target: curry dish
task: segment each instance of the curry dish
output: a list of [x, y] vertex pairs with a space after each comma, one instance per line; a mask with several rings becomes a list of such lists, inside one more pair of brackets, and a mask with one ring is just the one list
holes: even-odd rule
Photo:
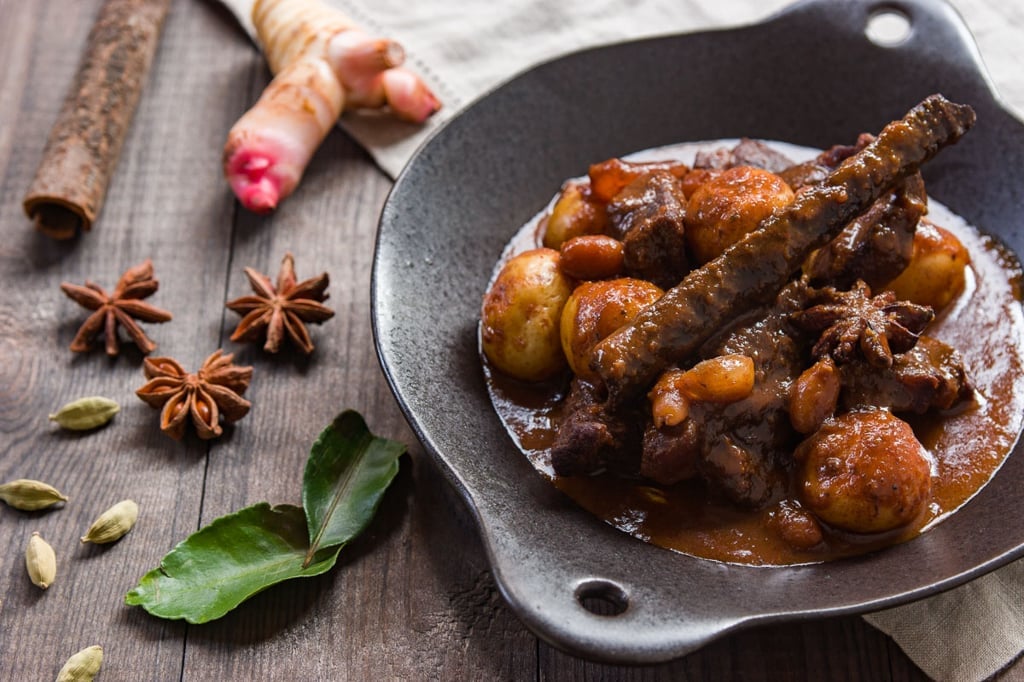
[[762, 141], [685, 145], [595, 164], [585, 178], [567, 181], [549, 207], [522, 229], [506, 251], [482, 304], [481, 343], [493, 403], [513, 437], [535, 466], [582, 506], [623, 531], [663, 547], [715, 560], [773, 565], [820, 561], [881, 548], [913, 537], [961, 506], [990, 479], [1016, 442], [1024, 412], [1024, 335], [1019, 292], [1020, 269], [1012, 256], [928, 197], [918, 168], [943, 147], [957, 141], [975, 122], [971, 109], [934, 95], [879, 132], [819, 153]]

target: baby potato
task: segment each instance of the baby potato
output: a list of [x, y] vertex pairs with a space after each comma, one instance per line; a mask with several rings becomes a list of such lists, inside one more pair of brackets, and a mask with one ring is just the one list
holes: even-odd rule
[[484, 298], [481, 316], [483, 350], [489, 360], [498, 370], [512, 377], [526, 381], [541, 381], [552, 376], [564, 368], [566, 361], [560, 342], [559, 325], [563, 307], [572, 292], [572, 283], [559, 266], [559, 253], [551, 249], [539, 248], [519, 254], [507, 262]]
[[834, 527], [857, 533], [877, 533], [895, 529], [910, 523], [920, 514], [929, 500], [931, 481], [930, 463], [925, 449], [916, 438], [910, 426], [884, 409], [872, 408], [847, 413], [829, 420], [797, 449], [794, 456], [802, 465], [801, 503], [820, 519]]
[[632, 278], [619, 278], [611, 280], [586, 282], [574, 289], [563, 310], [560, 323], [562, 348], [572, 370], [582, 378], [595, 378], [589, 367], [589, 355], [593, 347], [620, 327], [631, 322], [641, 310], [661, 297], [664, 291], [648, 281]]
[[543, 246], [558, 250], [565, 241], [578, 236], [602, 233], [607, 225], [607, 214], [604, 206], [591, 200], [589, 196], [588, 187], [585, 183], [574, 182], [565, 185], [550, 214], [547, 218], [543, 239]]
[[770, 172], [749, 166], [738, 166], [720, 172], [695, 188], [687, 203], [685, 224], [687, 243], [691, 253], [699, 263], [705, 263], [720, 255], [725, 249], [756, 228], [760, 222], [775, 210], [790, 203], [794, 197], [792, 190], [780, 177]]
[[963, 289], [965, 282], [965, 269], [970, 260], [968, 251], [959, 240], [949, 231], [923, 219], [919, 224], [915, 233], [911, 261], [901, 274], [886, 287], [894, 291], [898, 299], [907, 300], [920, 305], [927, 305], [938, 311], [950, 303]]

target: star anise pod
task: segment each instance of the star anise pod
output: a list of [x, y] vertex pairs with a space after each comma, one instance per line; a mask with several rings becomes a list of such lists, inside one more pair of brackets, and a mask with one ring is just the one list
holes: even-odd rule
[[264, 350], [273, 353], [278, 351], [285, 334], [306, 354], [312, 353], [314, 347], [304, 323], [321, 323], [334, 316], [334, 312], [321, 303], [329, 297], [325, 292], [330, 280], [327, 273], [297, 283], [294, 268], [294, 260], [291, 253], [286, 253], [281, 265], [276, 288], [267, 276], [247, 267], [245, 271], [255, 295], [244, 296], [227, 303], [227, 307], [243, 316], [231, 337], [231, 341], [254, 341], [266, 335]]
[[904, 353], [913, 348], [921, 334], [934, 317], [932, 308], [898, 300], [891, 290], [872, 297], [870, 287], [859, 279], [849, 291], [839, 291], [832, 287], [823, 288], [815, 298], [817, 303], [790, 317], [803, 330], [821, 335], [812, 349], [812, 355], [819, 360], [829, 356], [839, 364], [853, 359], [858, 349], [871, 365], [882, 368], [892, 367], [894, 353]]
[[161, 408], [161, 430], [178, 441], [182, 438], [187, 420], [191, 419], [201, 439], [211, 439], [221, 435], [220, 417], [229, 423], [237, 421], [246, 415], [252, 404], [241, 396], [248, 388], [254, 368], [236, 366], [231, 363], [233, 356], [219, 349], [207, 358], [196, 374], [187, 373], [178, 362], [169, 357], [145, 358], [143, 364], [144, 375], [150, 380], [136, 391], [137, 396], [154, 408]]
[[143, 331], [134, 319], [156, 323], [168, 322], [172, 319], [171, 313], [141, 301], [158, 290], [159, 283], [153, 276], [153, 265], [149, 258], [142, 263], [127, 270], [118, 281], [112, 294], [108, 294], [102, 287], [88, 280], [81, 286], [65, 282], [60, 285], [66, 295], [85, 308], [94, 311], [81, 326], [70, 345], [71, 351], [84, 352], [91, 349], [94, 338], [102, 332], [105, 336], [107, 354], [113, 356], [119, 353], [117, 326], [121, 325], [143, 354], [148, 354], [156, 348], [156, 344]]

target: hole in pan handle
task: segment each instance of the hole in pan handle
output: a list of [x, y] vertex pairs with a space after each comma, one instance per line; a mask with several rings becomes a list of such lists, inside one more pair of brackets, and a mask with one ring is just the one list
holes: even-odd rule
[[629, 607], [629, 596], [624, 588], [609, 580], [603, 579], [590, 579], [579, 582], [574, 591], [575, 598], [581, 607], [590, 613], [598, 616], [613, 617], [623, 614]]
[[907, 41], [911, 36], [913, 29], [913, 25], [909, 16], [902, 10], [896, 6], [883, 5], [871, 11], [864, 30], [867, 37], [870, 41], [881, 47], [895, 47]]

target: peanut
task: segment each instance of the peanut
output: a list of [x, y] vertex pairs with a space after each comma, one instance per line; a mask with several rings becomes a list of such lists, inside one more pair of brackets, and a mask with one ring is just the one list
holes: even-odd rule
[[623, 244], [614, 238], [603, 235], [585, 235], [572, 238], [562, 244], [560, 266], [567, 275], [582, 280], [598, 280], [617, 276], [622, 272], [623, 262]]

